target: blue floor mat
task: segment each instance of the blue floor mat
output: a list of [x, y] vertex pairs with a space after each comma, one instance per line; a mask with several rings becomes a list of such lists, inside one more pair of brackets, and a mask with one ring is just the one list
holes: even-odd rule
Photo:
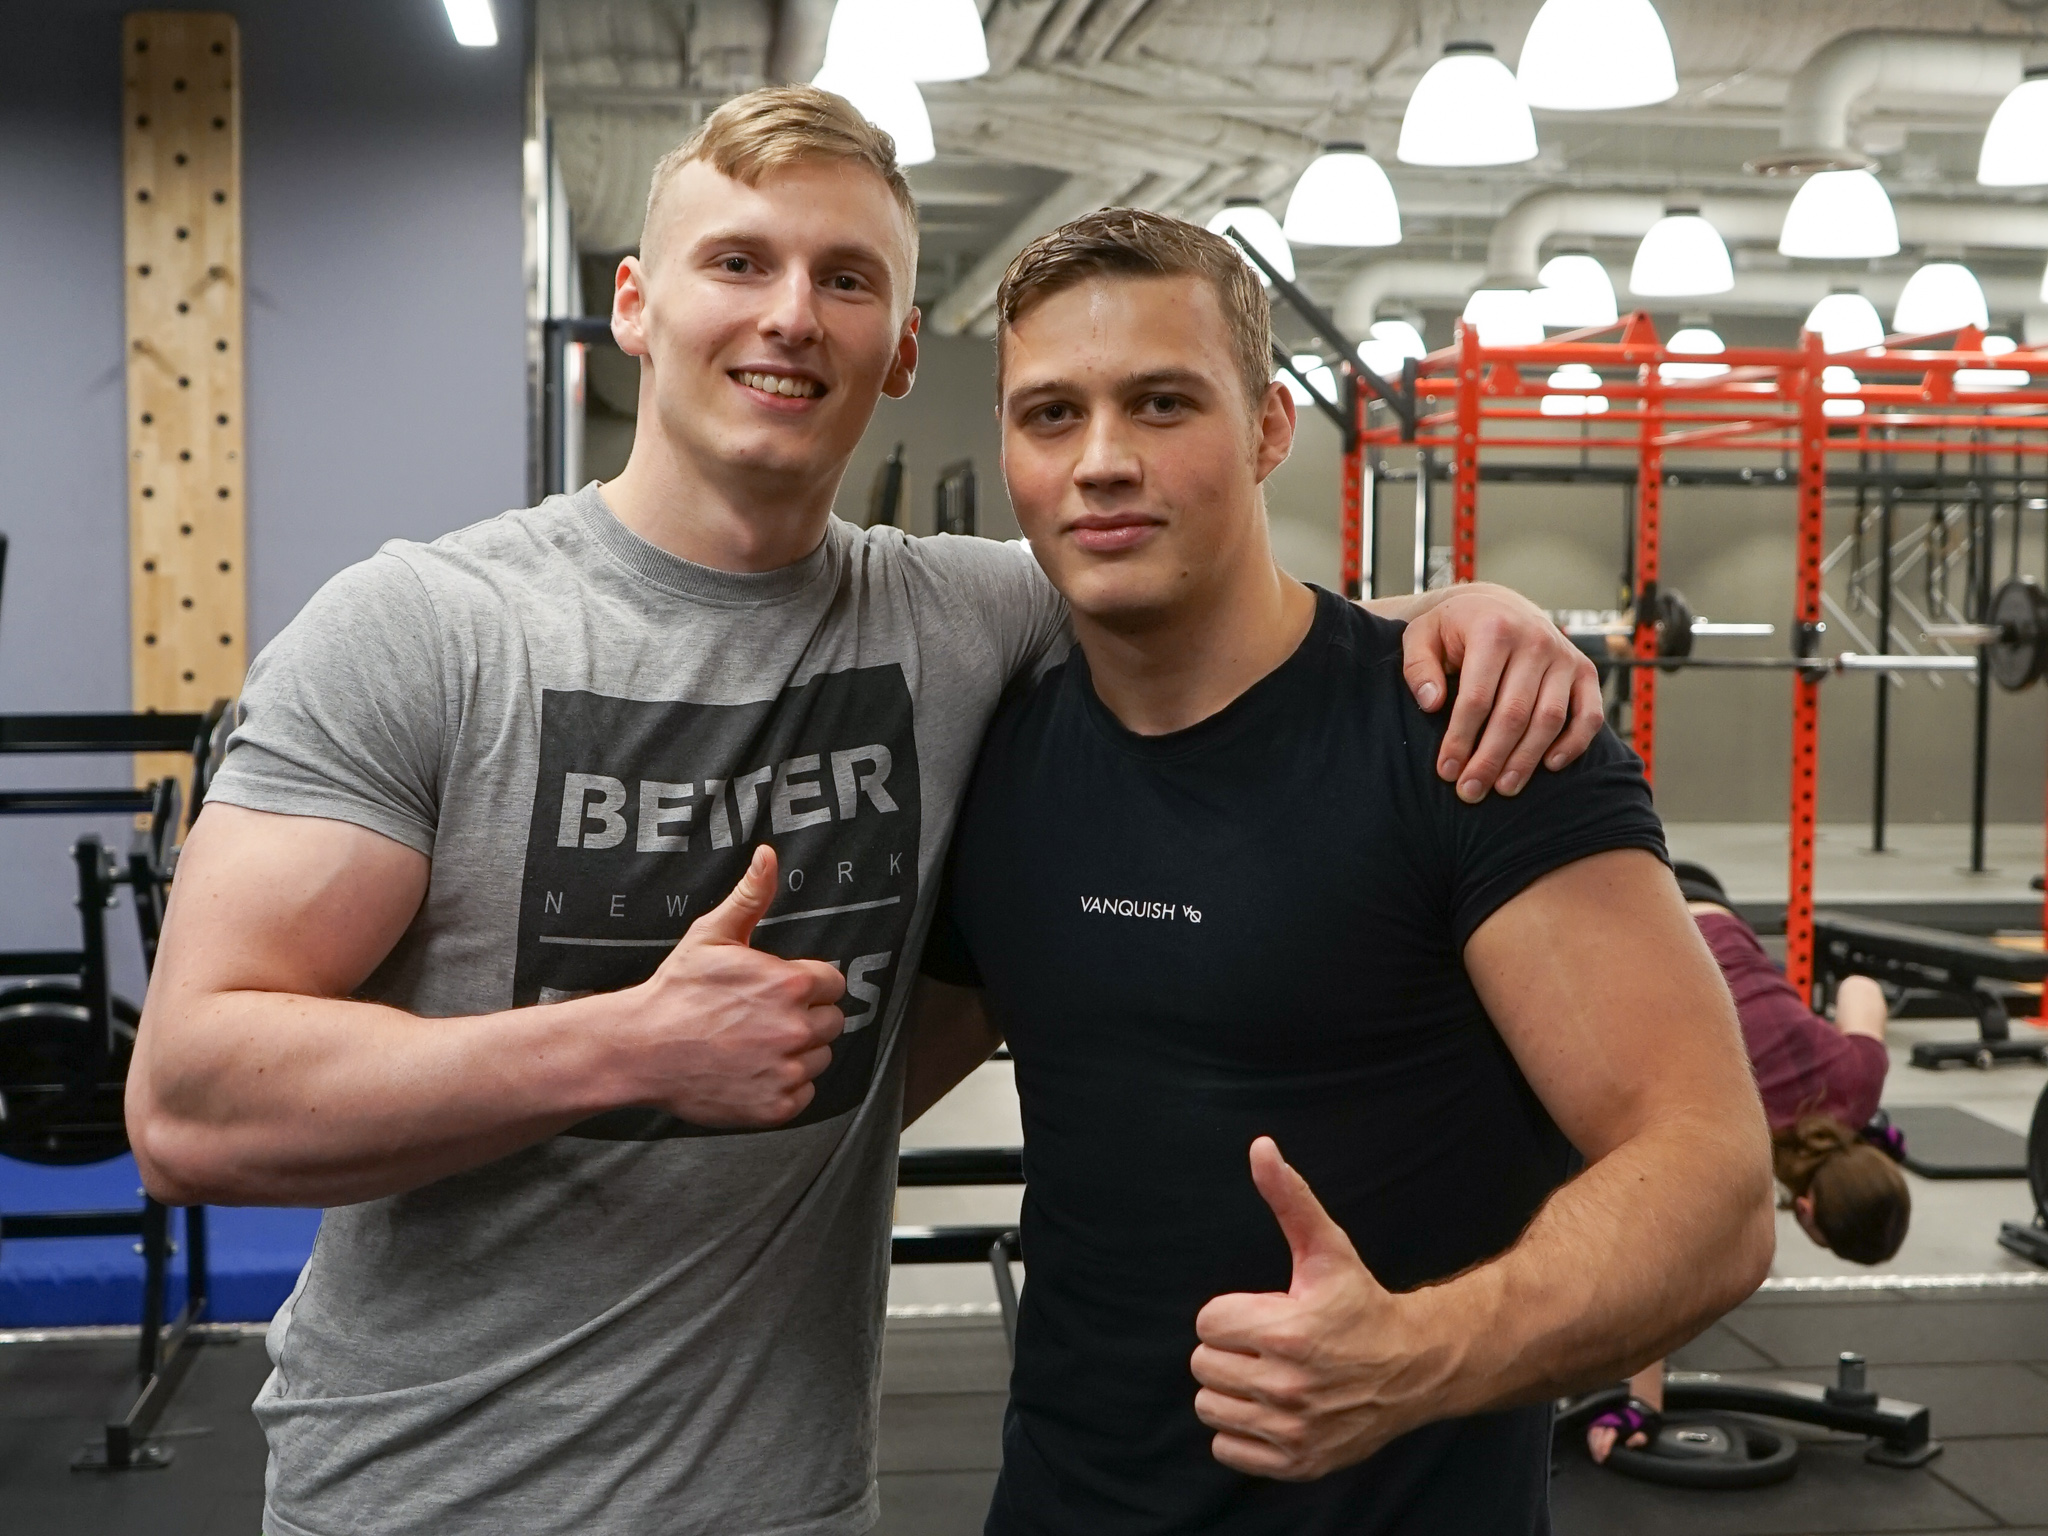
[[[0, 1248], [0, 1329], [136, 1323], [140, 1316], [143, 1268], [136, 1237], [9, 1239]], [[209, 1207], [207, 1214], [212, 1322], [267, 1321], [289, 1294], [311, 1250], [320, 1217], [318, 1210]], [[43, 1167], [0, 1158], [0, 1214], [140, 1208], [140, 1178], [131, 1156], [76, 1168]], [[171, 1231], [180, 1251], [172, 1262], [169, 1309], [173, 1316], [185, 1301], [183, 1213], [173, 1211]]]

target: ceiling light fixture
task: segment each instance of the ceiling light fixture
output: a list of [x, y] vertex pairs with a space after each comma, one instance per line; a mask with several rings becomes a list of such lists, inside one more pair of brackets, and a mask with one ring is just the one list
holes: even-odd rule
[[1580, 393], [1546, 394], [1540, 402], [1540, 413], [1547, 416], [1580, 416], [1604, 413], [1610, 404], [1602, 394], [1584, 392], [1600, 390], [1603, 382], [1599, 374], [1587, 364], [1567, 364], [1551, 374], [1546, 382], [1550, 389], [1576, 391]]
[[463, 47], [491, 47], [498, 43], [498, 34], [490, 0], [443, 0], [456, 42]]
[[1401, 360], [1410, 357], [1420, 358], [1427, 355], [1427, 347], [1419, 330], [1410, 320], [1392, 318], [1372, 321], [1368, 334], [1376, 342], [1393, 346]]
[[[1666, 351], [1690, 355], [1711, 356], [1725, 352], [1725, 344], [1716, 332], [1706, 325], [1686, 325], [1672, 335], [1666, 344]], [[1699, 362], [1667, 362], [1660, 365], [1659, 376], [1666, 382], [1704, 379], [1726, 375], [1730, 370], [1725, 363]]]
[[1588, 252], [1566, 252], [1548, 260], [1537, 275], [1541, 285], [1533, 294], [1540, 319], [1547, 327], [1574, 328], [1615, 324], [1619, 315], [1613, 286], [1604, 266]]
[[906, 75], [881, 67], [866, 67], [842, 63], [830, 58], [812, 82], [816, 87], [842, 96], [873, 125], [889, 134], [894, 141], [898, 165], [907, 167], [932, 161], [936, 154], [929, 112], [916, 83]]
[[1869, 299], [1857, 291], [1837, 289], [1815, 304], [1803, 323], [1803, 330], [1820, 336], [1825, 350], [1830, 353], [1866, 350], [1882, 346], [1886, 332], [1879, 314]]
[[1783, 255], [1805, 258], [1844, 259], [1888, 256], [1900, 250], [1897, 220], [1888, 196], [1874, 175], [1866, 170], [1823, 171], [1808, 177], [1789, 206], [1781, 231], [1778, 248]]
[[1530, 292], [1526, 289], [1483, 286], [1473, 292], [1464, 308], [1461, 318], [1477, 330], [1481, 344], [1490, 347], [1517, 347], [1537, 344], [1543, 340], [1543, 327]]
[[1635, 295], [1673, 297], [1715, 294], [1730, 290], [1734, 283], [1732, 265], [1725, 243], [1696, 206], [1667, 206], [1665, 214], [1643, 237], [1634, 259], [1629, 284]]
[[1360, 143], [1328, 143], [1295, 184], [1286, 209], [1284, 231], [1287, 239], [1296, 243], [1348, 247], [1371, 247], [1398, 244], [1402, 237], [1398, 205], [1386, 173]]
[[1532, 160], [1538, 152], [1533, 120], [1519, 84], [1488, 43], [1466, 41], [1447, 44], [1443, 55], [1418, 82], [1406, 107], [1397, 148], [1398, 159], [1407, 164], [1457, 167], [1513, 164]]
[[861, 70], [872, 68], [924, 82], [958, 81], [985, 75], [990, 67], [982, 21], [975, 0], [837, 0], [827, 32], [826, 63]]
[[1996, 110], [1984, 135], [1977, 172], [1978, 183], [1991, 186], [2027, 186], [2048, 183], [2048, 65], [2037, 65], [2026, 70], [2021, 83], [2009, 92]]
[[[1828, 366], [1823, 369], [1822, 387], [1825, 394], [1836, 397], [1860, 393], [1860, 382], [1854, 372], [1846, 366]], [[1865, 405], [1860, 399], [1831, 398], [1823, 401], [1823, 415], [1837, 418], [1864, 415]]]
[[1678, 86], [1669, 39], [1651, 0], [1546, 0], [1531, 25], [1520, 56], [1517, 77], [1529, 106], [1558, 110], [1591, 111], [1637, 107], [1665, 101], [1676, 95]]
[[[1228, 232], [1234, 228], [1285, 278], [1292, 282], [1296, 271], [1287, 238], [1273, 215], [1254, 197], [1231, 198], [1208, 220], [1207, 227], [1210, 232], [1228, 237]], [[1246, 264], [1258, 271], [1262, 282], [1270, 287], [1270, 279], [1245, 255]]]
[[1939, 334], [1972, 325], [1981, 330], [1988, 329], [1988, 309], [1981, 285], [1968, 268], [1955, 261], [1932, 261], [1916, 270], [1904, 286], [1895, 309], [1892, 328], [1896, 334], [1917, 335]]
[[1276, 369], [1276, 378], [1285, 384], [1299, 406], [1311, 403], [1310, 398], [1295, 375], [1299, 374], [1306, 379], [1308, 386], [1330, 403], [1335, 403], [1338, 395], [1338, 385], [1333, 371], [1319, 354], [1294, 354], [1290, 358], [1294, 373]]

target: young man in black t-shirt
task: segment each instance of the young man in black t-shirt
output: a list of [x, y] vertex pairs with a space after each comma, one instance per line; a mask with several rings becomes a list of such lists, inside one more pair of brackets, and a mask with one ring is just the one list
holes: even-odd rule
[[933, 930], [908, 1089], [911, 1118], [1007, 1035], [1025, 1124], [1024, 1292], [1001, 1476], [986, 1528], [997, 1536], [1111, 1536], [1125, 1532], [1517, 1534], [1547, 1530], [1548, 1398], [1620, 1377], [1696, 1332], [1755, 1287], [1771, 1256], [1770, 1171], [1764, 1126], [1725, 989], [1664, 864], [1662, 834], [1636, 759], [1611, 736], [1515, 797], [1465, 806], [1432, 770], [1441, 730], [1401, 685], [1399, 627], [1288, 578], [1272, 562], [1259, 486], [1291, 444], [1293, 406], [1269, 379], [1269, 320], [1258, 282], [1228, 245], [1188, 224], [1130, 210], [1103, 210], [1034, 243], [1011, 268], [998, 305], [1004, 465], [1021, 526], [1073, 609], [1078, 649], [1011, 697], [992, 728], [956, 835], [949, 895]]

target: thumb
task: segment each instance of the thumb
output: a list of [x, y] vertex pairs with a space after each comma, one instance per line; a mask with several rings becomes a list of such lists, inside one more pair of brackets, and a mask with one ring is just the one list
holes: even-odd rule
[[1403, 634], [1403, 675], [1420, 708], [1425, 712], [1435, 712], [1446, 696], [1446, 667], [1456, 663], [1456, 658], [1448, 654], [1448, 640], [1435, 608], [1408, 622]]
[[755, 926], [771, 905], [775, 896], [778, 862], [773, 848], [764, 843], [757, 847], [747, 869], [725, 900], [692, 924], [685, 938], [701, 944], [748, 944]]
[[1363, 1267], [1347, 1234], [1326, 1212], [1303, 1177], [1283, 1159], [1271, 1137], [1260, 1136], [1251, 1144], [1250, 1157], [1253, 1182], [1274, 1214], [1289, 1245], [1293, 1266], [1292, 1293], [1299, 1294], [1304, 1285], [1338, 1268]]

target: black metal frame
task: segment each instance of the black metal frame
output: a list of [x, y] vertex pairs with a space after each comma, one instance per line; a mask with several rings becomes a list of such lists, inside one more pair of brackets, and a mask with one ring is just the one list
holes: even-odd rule
[[[0, 951], [0, 977], [76, 977], [93, 1042], [94, 1082], [112, 1077], [116, 1016], [109, 972], [104, 915], [120, 885], [131, 888], [146, 969], [153, 969], [181, 813], [176, 780], [165, 779], [145, 790], [93, 789], [25, 790], [0, 794], [0, 814], [150, 814], [150, 827], [137, 831], [125, 862], [112, 859], [97, 835], [82, 836], [73, 848], [82, 944], [78, 951]], [[210, 1291], [205, 1207], [186, 1207], [187, 1299], [166, 1330], [169, 1261], [173, 1254], [168, 1207], [145, 1195], [141, 1209], [28, 1213], [0, 1216], [0, 1242], [51, 1237], [138, 1236], [145, 1265], [137, 1360], [139, 1391], [124, 1413], [73, 1461], [74, 1470], [140, 1470], [168, 1466], [172, 1452], [146, 1438], [185, 1377], [200, 1342]], [[124, 754], [138, 752], [189, 752], [193, 760], [192, 818], [203, 802], [228, 708], [224, 700], [203, 714], [120, 714], [0, 715], [0, 753]]]
[[587, 345], [617, 345], [608, 317], [550, 317], [543, 322], [541, 496], [560, 494], [570, 489], [566, 484], [566, 437], [563, 431], [566, 346], [573, 341]]
[[1979, 1039], [1971, 1041], [1916, 1042], [1909, 1058], [1915, 1067], [1936, 1068], [1956, 1060], [1987, 1068], [2002, 1060], [2028, 1060], [2048, 1064], [2048, 1035], [2032, 1041], [2012, 1038], [2007, 992], [1994, 983], [2037, 984], [2048, 980], [2048, 953], [2003, 948], [1982, 939], [1931, 928], [1818, 911], [1814, 917], [1815, 980], [1827, 991], [1847, 975], [1863, 975], [1960, 1003], [1979, 1020]]

